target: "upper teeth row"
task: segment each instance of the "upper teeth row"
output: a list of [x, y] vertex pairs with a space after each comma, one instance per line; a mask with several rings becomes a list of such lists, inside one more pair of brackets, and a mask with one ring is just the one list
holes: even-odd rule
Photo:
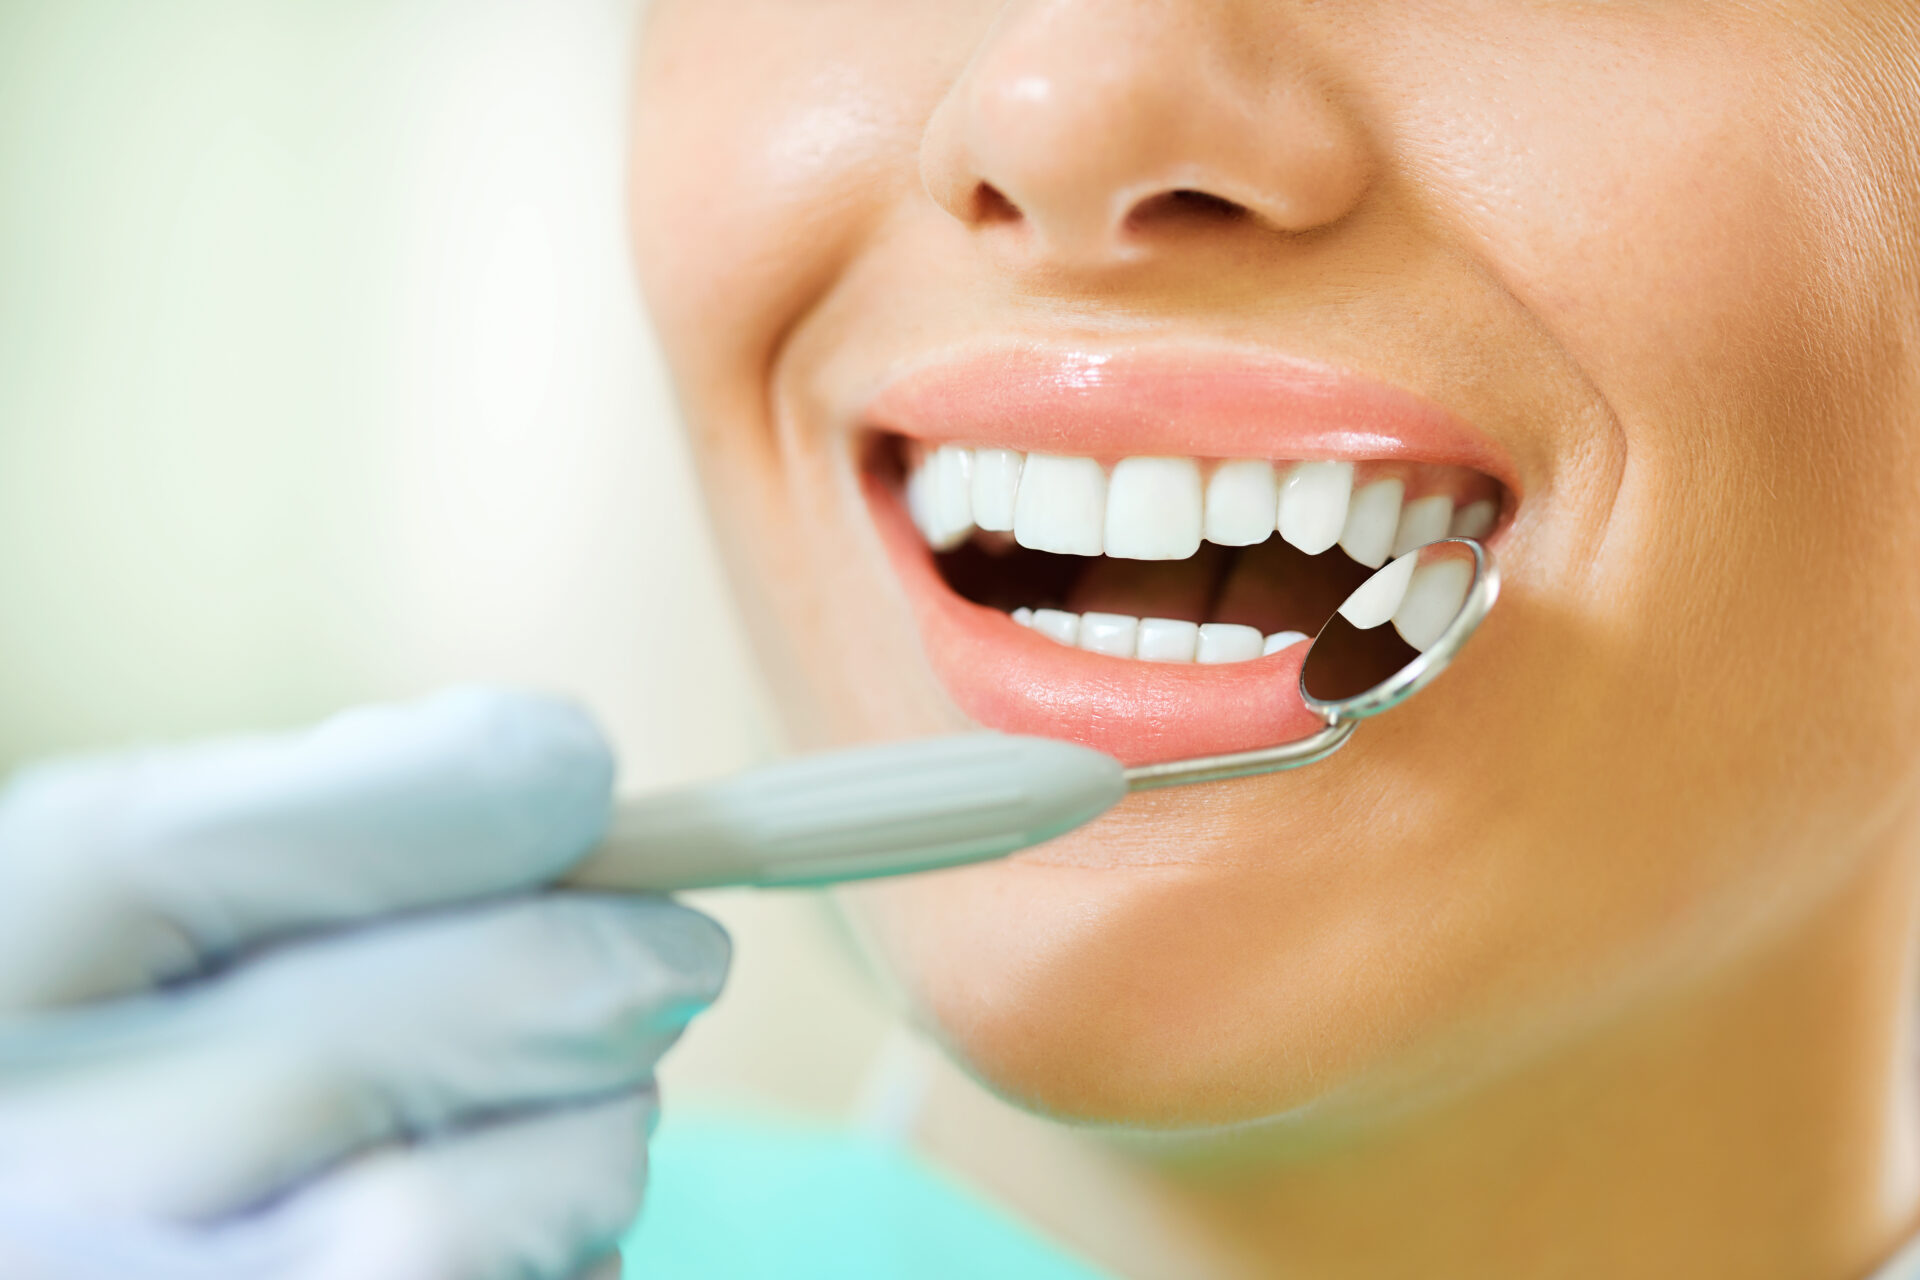
[[1195, 555], [1202, 540], [1233, 546], [1255, 545], [1275, 533], [1307, 554], [1318, 554], [1337, 544], [1354, 560], [1373, 569], [1413, 548], [1447, 536], [1483, 537], [1494, 525], [1498, 509], [1491, 498], [1456, 508], [1452, 496], [1435, 495], [1404, 502], [1405, 484], [1400, 477], [1383, 477], [1354, 488], [1355, 466], [1351, 462], [1313, 460], [1277, 467], [1264, 460], [1237, 459], [1216, 463], [1204, 479], [1197, 460], [1172, 457], [1127, 457], [1108, 471], [1095, 459], [946, 444], [925, 452], [912, 462], [906, 486], [907, 509], [930, 545], [939, 551], [958, 546], [976, 529], [1007, 532], [1022, 546], [1047, 552], [1148, 560], [1182, 559]]

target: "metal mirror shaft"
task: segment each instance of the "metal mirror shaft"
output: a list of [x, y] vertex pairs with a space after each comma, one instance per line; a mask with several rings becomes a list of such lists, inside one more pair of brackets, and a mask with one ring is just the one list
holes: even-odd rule
[[1476, 540], [1460, 538], [1434, 542], [1391, 561], [1358, 587], [1312, 641], [1300, 675], [1300, 698], [1324, 718], [1327, 727], [1308, 737], [1270, 748], [1140, 766], [1125, 771], [1130, 791], [1256, 775], [1295, 768], [1324, 759], [1342, 747], [1363, 719], [1393, 707], [1426, 686], [1451, 663], [1490, 611], [1499, 591], [1498, 570], [1488, 550]]

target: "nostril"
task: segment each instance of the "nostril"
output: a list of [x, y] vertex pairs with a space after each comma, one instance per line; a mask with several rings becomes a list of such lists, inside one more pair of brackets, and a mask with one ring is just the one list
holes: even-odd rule
[[1249, 215], [1246, 207], [1233, 201], [1203, 191], [1190, 189], [1175, 189], [1141, 200], [1127, 215], [1128, 230], [1138, 230], [1155, 222], [1182, 221], [1224, 223], [1238, 220]]
[[971, 218], [976, 225], [1017, 221], [1023, 216], [1015, 203], [996, 187], [986, 182], [981, 182], [975, 187], [972, 197]]

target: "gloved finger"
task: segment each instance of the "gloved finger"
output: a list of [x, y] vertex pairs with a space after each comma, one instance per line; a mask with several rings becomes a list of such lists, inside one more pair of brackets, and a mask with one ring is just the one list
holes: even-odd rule
[[646, 1172], [646, 1143], [657, 1101], [649, 1092], [601, 1104], [507, 1121], [424, 1146], [384, 1148], [348, 1165], [275, 1210], [226, 1229], [221, 1251], [229, 1257], [265, 1264], [258, 1273], [304, 1280], [569, 1280], [610, 1253], [639, 1210]]
[[350, 711], [304, 733], [41, 766], [16, 778], [0, 795], [0, 1011], [83, 1001], [190, 974], [263, 938], [549, 882], [600, 839], [608, 819], [613, 768], [609, 747], [585, 713], [563, 701], [522, 693], [462, 689], [415, 704]]
[[434, 1144], [385, 1147], [339, 1169], [272, 1209], [233, 1220], [186, 1224], [103, 1219], [58, 1203], [14, 1203], [0, 1196], [0, 1274], [46, 1280], [249, 1280], [553, 1280], [601, 1273], [638, 1208], [646, 1173], [646, 1140], [657, 1111], [657, 1097], [648, 1090], [587, 1106], [505, 1120]]
[[262, 1202], [351, 1152], [393, 1139], [446, 1132], [481, 1117], [598, 1096], [642, 1085], [693, 1015], [718, 995], [731, 951], [724, 931], [707, 917], [663, 899], [553, 894], [289, 945], [195, 990], [139, 1002], [144, 1008], [78, 1011], [0, 1036], [0, 1199], [85, 1203], [103, 1215], [194, 1220]]

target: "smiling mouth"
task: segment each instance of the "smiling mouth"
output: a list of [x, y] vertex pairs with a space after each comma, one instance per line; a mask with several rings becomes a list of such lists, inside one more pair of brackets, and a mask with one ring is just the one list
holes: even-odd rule
[[[1464, 467], [1389, 461], [1222, 459], [1131, 457], [1106, 464], [1096, 458], [895, 439], [879, 464], [898, 478], [904, 504], [949, 589], [1061, 644], [1120, 659], [1210, 665], [1253, 661], [1305, 642], [1374, 570], [1410, 550], [1447, 536], [1486, 538], [1500, 520], [1501, 487], [1490, 477]], [[1382, 598], [1372, 606], [1391, 618], [1403, 601]]]
[[[1137, 764], [1263, 747], [1306, 737], [1325, 726], [1297, 689], [1305, 644], [1377, 568], [1404, 551], [1446, 536], [1499, 537], [1519, 501], [1503, 453], [1432, 404], [1390, 386], [1290, 358], [1184, 351], [1104, 356], [1004, 350], [903, 376], [867, 406], [860, 438], [863, 486], [876, 527], [915, 614], [927, 660], [962, 712], [991, 728], [1069, 738]], [[1375, 600], [1385, 622], [1403, 602]]]

